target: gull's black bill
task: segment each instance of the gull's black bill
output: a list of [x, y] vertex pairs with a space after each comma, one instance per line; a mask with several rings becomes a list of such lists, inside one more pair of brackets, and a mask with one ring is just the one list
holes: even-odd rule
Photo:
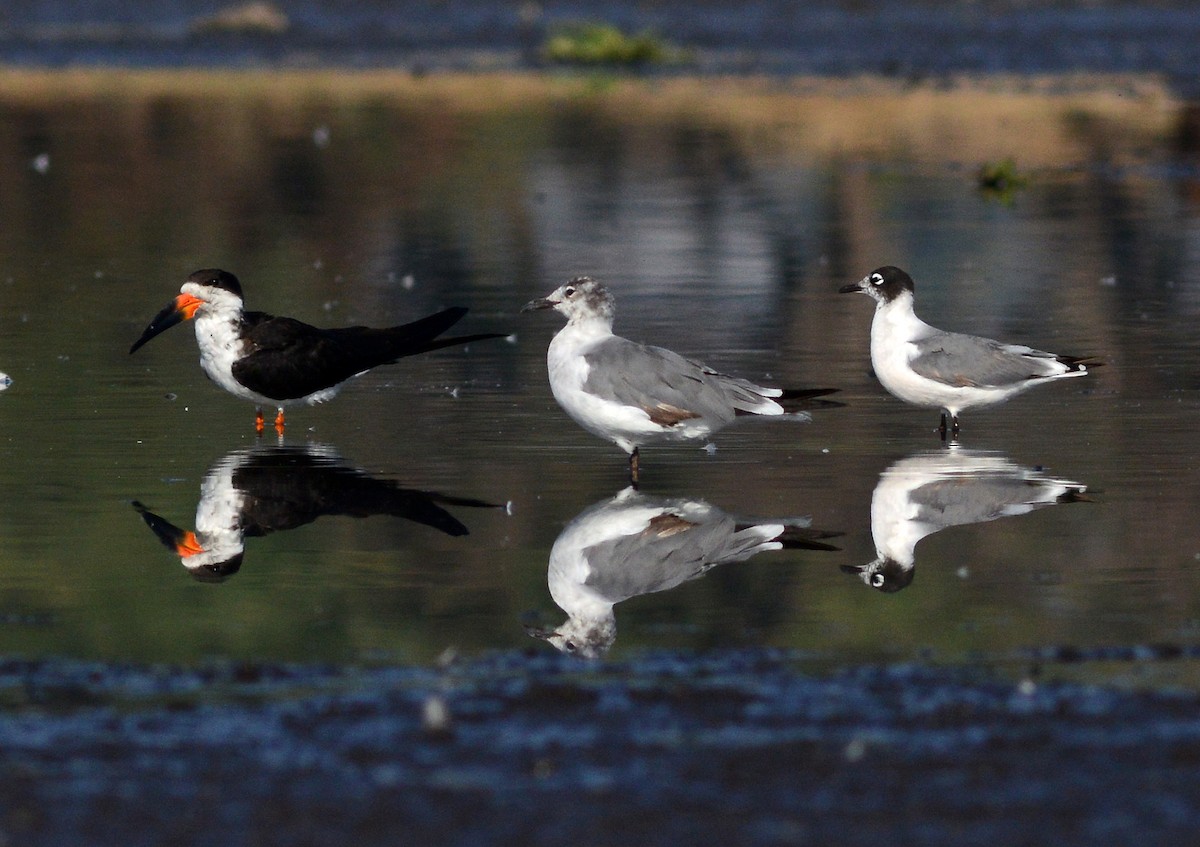
[[522, 307], [521, 313], [552, 308], [558, 305], [558, 301], [547, 298], [538, 298], [530, 301]]

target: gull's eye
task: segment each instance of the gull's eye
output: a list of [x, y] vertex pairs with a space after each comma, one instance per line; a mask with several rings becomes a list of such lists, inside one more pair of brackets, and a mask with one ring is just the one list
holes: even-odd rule
[[870, 278], [872, 285], [878, 285], [882, 284], [883, 280], [883, 276], [879, 273], [873, 273]]

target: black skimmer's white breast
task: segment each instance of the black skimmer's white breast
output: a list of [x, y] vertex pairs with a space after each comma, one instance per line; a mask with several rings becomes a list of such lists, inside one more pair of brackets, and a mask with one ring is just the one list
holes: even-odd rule
[[552, 599], [569, 617], [557, 630], [529, 627], [528, 634], [546, 640], [563, 652], [594, 659], [608, 651], [616, 638], [615, 604], [632, 597], [667, 590], [699, 577], [715, 566], [744, 561], [764, 551], [787, 549], [830, 551], [839, 549], [823, 542], [842, 533], [811, 529], [799, 518], [759, 521], [740, 520], [703, 501], [681, 498], [660, 498], [643, 495], [631, 486], [612, 498], [593, 505], [574, 518], [557, 537], [550, 554], [547, 582]]
[[466, 307], [450, 308], [405, 325], [378, 329], [359, 326], [329, 329], [318, 328], [298, 320], [245, 309], [241, 286], [235, 275], [215, 268], [192, 272], [174, 300], [161, 310], [130, 349], [131, 354], [157, 335], [184, 320], [194, 319], [202, 369], [212, 380], [231, 394], [257, 404], [257, 429], [263, 429], [262, 407], [276, 407], [276, 427], [282, 432], [285, 406], [325, 402], [333, 397], [348, 380], [382, 364], [394, 363], [402, 358], [450, 346], [502, 336], [490, 333], [446, 338], [438, 338], [467, 313]]
[[618, 445], [630, 455], [631, 481], [638, 482], [638, 448], [643, 444], [706, 438], [742, 415], [800, 415], [799, 406], [838, 389], [783, 389], [766, 387], [725, 375], [666, 349], [632, 342], [612, 333], [616, 302], [610, 292], [596, 280], [581, 276], [561, 286], [548, 296], [528, 302], [521, 311], [553, 309], [567, 317], [567, 324], [550, 342], [547, 357], [549, 380], [556, 402], [583, 428]]
[[921, 539], [948, 527], [991, 521], [1002, 517], [1021, 515], [1049, 505], [1085, 500], [1086, 485], [1048, 475], [1039, 469], [1019, 466], [999, 453], [966, 450], [956, 447], [914, 455], [898, 461], [882, 473], [872, 495], [871, 526], [877, 559], [864, 565], [842, 566], [844, 572], [858, 575], [866, 585], [890, 593], [909, 586], [915, 573], [915, 546]]
[[1082, 376], [1102, 363], [1095, 358], [1061, 355], [982, 337], [948, 332], [934, 328], [917, 317], [914, 310], [914, 284], [908, 273], [894, 266], [884, 266], [855, 283], [841, 287], [840, 293], [865, 293], [877, 302], [872, 324], [870, 353], [873, 370], [883, 386], [897, 398], [918, 406], [944, 409], [940, 430], [944, 437], [947, 431], [946, 413], [950, 415], [953, 435], [959, 433], [958, 413], [966, 409], [997, 404], [1033, 387], [1057, 379]]

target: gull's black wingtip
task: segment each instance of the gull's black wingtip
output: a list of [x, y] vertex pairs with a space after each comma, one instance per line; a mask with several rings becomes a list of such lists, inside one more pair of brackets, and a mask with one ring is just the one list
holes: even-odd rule
[[816, 409], [827, 409], [844, 407], [846, 404], [840, 401], [823, 399], [829, 395], [838, 393], [841, 389], [833, 388], [814, 388], [812, 389], [783, 389], [783, 393], [776, 399], [784, 408], [788, 412], [793, 412]]

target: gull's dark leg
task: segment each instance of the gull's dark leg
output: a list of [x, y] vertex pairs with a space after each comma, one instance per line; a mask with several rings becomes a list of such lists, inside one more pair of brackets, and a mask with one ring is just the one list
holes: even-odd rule
[[633, 488], [637, 489], [639, 486], [639, 452], [636, 446], [630, 455], [629, 462], [629, 466], [630, 482]]
[[956, 439], [959, 434], [960, 429], [959, 422], [957, 415], [952, 415], [952, 437]]
[[947, 437], [947, 416], [945, 412], [942, 412], [938, 431], [942, 441], [945, 441]]

